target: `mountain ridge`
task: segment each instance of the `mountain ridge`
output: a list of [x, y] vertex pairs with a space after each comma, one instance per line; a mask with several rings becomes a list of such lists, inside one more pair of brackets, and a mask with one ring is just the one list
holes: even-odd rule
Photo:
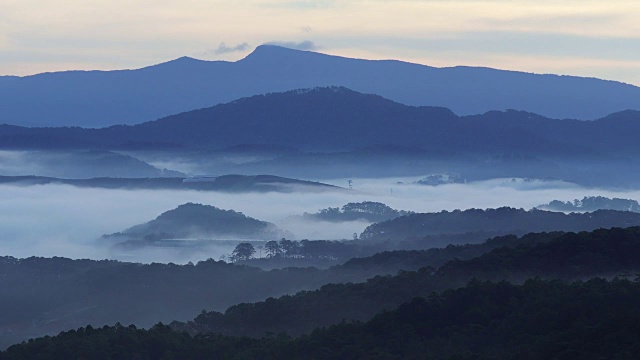
[[449, 153], [482, 154], [526, 154], [562, 156], [631, 155], [639, 152], [634, 134], [640, 131], [640, 111], [623, 111], [596, 121], [583, 121], [572, 119], [557, 120], [523, 111], [491, 111], [481, 115], [459, 117], [447, 108], [427, 106], [409, 106], [375, 95], [361, 93], [342, 87], [329, 87], [257, 95], [210, 107], [186, 112], [136, 125], [119, 125], [98, 129], [87, 129], [76, 127], [52, 128], [29, 128], [12, 125], [0, 125], [0, 147], [6, 149], [61, 148], [158, 149], [223, 148], [244, 144], [269, 144], [296, 148], [306, 151], [321, 151], [350, 150], [378, 145], [387, 145], [418, 148]]
[[201, 60], [185, 57], [137, 69], [105, 71], [73, 71], [44, 73], [24, 77], [0, 78], [0, 123], [28, 126], [65, 126], [102, 127], [121, 123], [135, 124], [194, 109], [207, 107], [253, 95], [319, 86], [344, 86], [365, 93], [374, 93], [407, 105], [429, 105], [449, 108], [459, 115], [479, 114], [489, 110], [513, 108], [538, 113], [548, 117], [563, 118], [595, 119], [626, 108], [640, 109], [640, 87], [614, 81], [571, 76], [545, 75], [486, 68], [464, 67], [438, 68], [394, 60], [373, 60], [355, 59], [305, 51], [288, 49], [272, 45], [263, 45], [243, 59], [234, 62]]

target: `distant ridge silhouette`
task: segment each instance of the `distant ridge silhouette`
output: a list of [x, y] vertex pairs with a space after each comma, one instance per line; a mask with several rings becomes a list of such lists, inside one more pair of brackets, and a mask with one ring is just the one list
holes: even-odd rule
[[323, 86], [344, 86], [363, 93], [373, 93], [404, 104], [448, 107], [458, 115], [480, 114], [490, 110], [514, 109], [536, 113], [553, 118], [597, 119], [614, 112], [630, 109], [640, 109], [640, 88], [619, 82], [569, 76], [545, 75], [472, 67], [438, 68], [393, 60], [376, 61], [347, 58], [285, 48], [273, 45], [261, 45], [245, 58], [235, 62], [197, 60], [187, 57], [135, 70], [99, 71], [71, 71], [47, 73], [24, 77], [0, 77], [0, 123], [28, 126], [67, 126], [100, 127], [118, 124], [135, 124], [190, 110], [207, 107], [252, 95]]
[[196, 149], [227, 149], [233, 151], [269, 144], [265, 149], [299, 149], [303, 151], [348, 151], [358, 149], [369, 152], [392, 153], [417, 151], [447, 154], [516, 154], [575, 156], [592, 158], [597, 155], [640, 156], [640, 148], [637, 144], [637, 135], [640, 131], [640, 111], [624, 111], [593, 121], [550, 119], [533, 113], [512, 110], [502, 111], [491, 111], [481, 115], [459, 117], [447, 108], [407, 106], [376, 95], [364, 94], [342, 87], [324, 87], [258, 95], [203, 109], [195, 110], [132, 126], [116, 126], [99, 129], [85, 129], [77, 127], [45, 128], [29, 128], [0, 124], [0, 149], [161, 149], [165, 150]]

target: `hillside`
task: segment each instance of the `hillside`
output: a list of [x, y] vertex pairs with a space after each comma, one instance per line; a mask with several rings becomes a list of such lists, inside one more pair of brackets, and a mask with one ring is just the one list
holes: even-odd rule
[[131, 245], [140, 245], [151, 244], [155, 241], [170, 239], [218, 239], [227, 240], [236, 239], [247, 240], [251, 239], [258, 240], [270, 240], [279, 239], [288, 234], [277, 228], [274, 224], [258, 220], [232, 210], [224, 210], [208, 205], [188, 203], [179, 206], [175, 209], [163, 213], [155, 219], [143, 224], [137, 225], [117, 233], [103, 236], [104, 240], [111, 242], [125, 242]]
[[202, 313], [191, 322], [171, 324], [175, 329], [188, 331], [193, 334], [213, 332], [239, 336], [261, 336], [268, 332], [285, 332], [296, 336], [310, 331], [317, 327], [327, 326], [347, 320], [366, 320], [385, 309], [392, 309], [418, 296], [429, 297], [434, 292], [463, 286], [472, 279], [520, 282], [534, 277], [571, 280], [602, 276], [610, 277], [621, 274], [634, 275], [640, 268], [640, 263], [637, 257], [640, 252], [640, 227], [625, 229], [598, 230], [591, 232], [569, 233], [550, 239], [543, 233], [537, 241], [534, 234], [514, 248], [502, 247], [466, 261], [456, 259], [450, 260], [438, 268], [426, 267], [410, 272], [404, 271], [395, 276], [379, 276], [358, 284], [328, 284], [315, 291], [304, 291], [292, 296], [285, 296], [255, 303], [239, 304], [229, 308], [224, 313], [212, 312]]
[[0, 359], [9, 360], [49, 358], [53, 353], [59, 358], [69, 358], [81, 355], [88, 358], [119, 359], [123, 358], [152, 359], [178, 357], [185, 359], [408, 359], [428, 358], [433, 359], [557, 359], [566, 358], [592, 359], [600, 358], [633, 359], [640, 356], [640, 350], [635, 339], [640, 335], [638, 302], [634, 301], [640, 294], [640, 284], [625, 280], [592, 279], [586, 282], [567, 283], [558, 281], [529, 280], [520, 286], [510, 284], [473, 281], [463, 288], [412, 300], [393, 310], [383, 312], [366, 322], [346, 323], [315, 330], [309, 335], [294, 339], [282, 334], [255, 339], [232, 337], [215, 334], [190, 336], [159, 323], [148, 330], [118, 324], [95, 329], [89, 326], [14, 346], [0, 354]]
[[29, 126], [67, 126], [100, 127], [124, 123], [134, 124], [157, 119], [168, 115], [228, 102], [246, 96], [321, 86], [345, 86], [364, 93], [374, 93], [404, 104], [438, 106], [446, 107], [461, 115], [477, 114], [492, 110], [514, 109], [537, 113], [556, 118], [596, 119], [611, 113], [628, 109], [639, 109], [640, 88], [618, 82], [568, 76], [546, 75], [472, 67], [437, 68], [398, 61], [375, 61], [345, 58], [266, 45], [257, 47], [253, 53], [236, 62], [204, 61], [185, 57], [164, 63], [135, 70], [103, 71], [72, 71], [48, 73], [24, 77], [0, 77], [0, 123]]
[[[0, 149], [75, 149], [98, 148], [139, 150], [156, 149], [175, 151], [194, 149], [220, 149], [246, 144], [268, 144], [296, 148], [306, 151], [338, 151], [364, 149], [382, 145], [414, 149], [414, 155], [448, 156], [463, 155], [492, 155], [509, 156], [512, 161], [527, 155], [554, 157], [563, 159], [586, 158], [604, 158], [611, 155], [627, 157], [639, 153], [634, 134], [640, 131], [640, 112], [634, 111], [613, 114], [593, 122], [551, 119], [530, 113], [513, 111], [500, 112], [494, 111], [475, 116], [459, 117], [446, 108], [408, 106], [374, 95], [367, 95], [344, 88], [332, 87], [255, 96], [208, 108], [182, 113], [135, 126], [117, 126], [101, 129], [63, 128], [27, 128], [5, 125], [0, 126]], [[377, 151], [385, 154], [392, 150], [378, 147]]]
[[315, 213], [304, 213], [303, 218], [310, 220], [331, 222], [360, 221], [378, 222], [388, 220], [412, 213], [407, 211], [393, 209], [383, 203], [367, 201], [356, 203], [348, 203], [340, 208], [330, 208], [322, 209]]
[[[531, 234], [521, 238], [508, 237], [492, 240], [483, 245], [452, 247], [424, 252], [391, 252], [349, 262], [323, 271], [310, 268], [291, 268], [269, 271], [208, 260], [193, 265], [157, 264], [136, 264], [112, 261], [74, 260], [59, 258], [0, 258], [0, 285], [3, 290], [0, 305], [4, 310], [0, 315], [0, 348], [30, 338], [90, 324], [97, 327], [117, 322], [147, 326], [162, 321], [191, 319], [204, 309], [220, 311], [229, 308], [224, 315], [216, 312], [205, 313], [188, 323], [174, 323], [175, 327], [204, 332], [224, 327], [224, 333], [261, 336], [266, 331], [286, 331], [292, 334], [308, 331], [318, 326], [337, 323], [344, 319], [367, 319], [384, 308], [391, 309], [417, 296], [427, 296], [433, 291], [462, 286], [473, 277], [498, 280], [503, 279], [518, 280], [529, 276], [560, 277], [569, 279], [628, 271], [632, 273], [637, 270], [639, 228], [599, 230], [592, 233], [570, 234]], [[254, 303], [269, 298], [320, 288], [316, 291], [306, 291], [290, 296]], [[376, 275], [394, 274], [401, 270], [413, 270], [423, 268], [417, 272], [404, 272], [394, 277]], [[479, 256], [477, 261], [464, 261], [451, 259], [470, 259]]]
[[158, 189], [214, 191], [233, 192], [309, 192], [340, 191], [345, 189], [339, 187], [322, 183], [281, 177], [270, 175], [222, 175], [214, 177], [169, 177], [123, 178], [107, 177], [83, 179], [69, 179], [35, 176], [0, 176], [0, 184], [8, 184], [21, 186], [55, 184], [62, 184], [85, 188], [128, 189]]
[[574, 213], [568, 214], [534, 209], [529, 211], [506, 207], [501, 208], [483, 210], [477, 209], [446, 211], [431, 213], [412, 214], [387, 221], [369, 225], [360, 236], [361, 241], [377, 242], [389, 241], [405, 248], [420, 249], [447, 245], [453, 243], [476, 243], [490, 237], [510, 234], [521, 235], [531, 232], [574, 231], [589, 231], [602, 228], [640, 226], [640, 214], [632, 212], [626, 212], [610, 210], [600, 210], [589, 213]]
[[602, 209], [606, 209], [622, 211], [640, 212], [640, 204], [636, 200], [616, 198], [610, 198], [599, 196], [586, 196], [581, 200], [576, 199], [572, 201], [568, 201], [554, 200], [547, 204], [541, 204], [535, 208], [552, 211], [575, 212], [588, 212]]

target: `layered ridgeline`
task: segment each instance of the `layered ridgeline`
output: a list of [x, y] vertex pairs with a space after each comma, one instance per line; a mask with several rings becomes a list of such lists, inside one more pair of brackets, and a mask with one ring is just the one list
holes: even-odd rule
[[6, 125], [0, 126], [0, 147], [20, 149], [40, 148], [48, 149], [65, 148], [162, 149], [217, 149], [244, 144], [270, 144], [293, 147], [306, 151], [316, 150], [327, 151], [358, 149], [381, 145], [393, 146], [435, 154], [517, 154], [552, 155], [565, 158], [594, 157], [612, 154], [630, 156], [639, 153], [635, 136], [640, 130], [640, 111], [627, 111], [613, 114], [595, 121], [564, 120], [560, 121], [525, 112], [511, 111], [492, 111], [478, 116], [459, 117], [446, 108], [406, 106], [375, 95], [367, 95], [343, 88], [332, 87], [255, 96], [208, 108], [179, 114], [134, 126], [117, 126], [100, 129], [66, 128], [26, 128]]
[[602, 209], [606, 209], [622, 211], [640, 212], [640, 204], [636, 200], [616, 198], [609, 198], [601, 196], [586, 196], [581, 200], [576, 199], [572, 201], [553, 200], [547, 204], [540, 205], [535, 208], [546, 210], [569, 212], [583, 212], [594, 211]]
[[[85, 188], [128, 189], [185, 190], [217, 191], [226, 192], [310, 192], [341, 191], [345, 189], [335, 186], [322, 183], [288, 178], [270, 175], [223, 175], [217, 176], [171, 177], [152, 177], [138, 178], [106, 177], [83, 179], [68, 179], [37, 176], [0, 176], [0, 184], [6, 184], [23, 186], [38, 185], [61, 184]], [[164, 170], [164, 174], [171, 173]]]
[[161, 214], [155, 219], [143, 224], [137, 225], [117, 233], [102, 236], [102, 239], [111, 242], [134, 246], [152, 245], [158, 241], [167, 240], [202, 239], [243, 240], [272, 240], [291, 235], [271, 223], [254, 219], [236, 211], [220, 209], [214, 206], [190, 203], [186, 203]]
[[411, 105], [427, 105], [448, 107], [458, 114], [464, 115], [481, 113], [491, 110], [517, 109], [559, 118], [595, 119], [617, 111], [639, 108], [640, 88], [617, 82], [567, 76], [545, 75], [471, 67], [436, 68], [397, 61], [374, 61], [345, 58], [272, 46], [260, 46], [251, 54], [238, 62], [204, 61], [184, 57], [170, 62], [135, 70], [109, 71], [73, 71], [42, 74], [24, 77], [0, 77], [0, 123], [33, 126], [68, 126], [99, 127], [124, 123], [133, 124], [258, 94], [321, 86], [345, 86], [361, 92], [377, 94], [399, 102]]
[[[486, 283], [478, 280], [505, 280], [519, 281], [532, 277], [555, 279], [571, 279], [618, 275], [629, 277], [640, 269], [640, 228], [596, 230], [591, 233], [572, 233], [530, 244], [521, 243], [517, 248], [502, 248], [468, 261], [453, 260], [438, 269], [424, 268], [416, 272], [404, 272], [392, 277], [377, 277], [360, 284], [326, 285], [319, 289], [255, 303], [233, 306], [224, 313], [204, 312], [191, 322], [171, 324], [172, 329], [159, 324], [148, 331], [119, 325], [100, 328], [89, 327], [13, 347], [0, 355], [7, 359], [32, 358], [49, 354], [98, 356], [110, 358], [125, 357], [153, 358], [179, 354], [183, 358], [283, 358], [341, 358], [354, 353], [357, 358], [375, 358], [381, 356], [451, 358], [454, 354], [466, 360], [484, 355], [502, 358], [553, 358], [559, 355], [583, 358], [582, 353], [633, 359], [639, 350], [634, 339], [640, 334], [637, 323], [639, 287], [636, 283], [626, 280], [593, 280], [571, 284], [560, 281], [530, 280], [519, 286], [502, 283]], [[218, 334], [262, 336], [267, 332], [286, 332], [292, 335], [309, 332], [317, 327], [342, 323], [292, 340], [285, 336], [268, 336], [262, 339], [230, 338]], [[348, 324], [352, 320], [368, 320], [381, 310], [397, 309], [374, 317], [366, 323]], [[434, 292], [459, 287], [439, 294]], [[183, 330], [198, 336], [184, 335]]]
[[89, 326], [13, 346], [0, 354], [2, 360], [44, 359], [84, 357], [106, 359], [158, 359], [163, 358], [200, 359], [420, 359], [558, 359], [562, 358], [579, 359], [637, 359], [640, 354], [636, 339], [640, 334], [640, 307], [636, 300], [640, 293], [640, 283], [624, 280], [593, 279], [586, 282], [545, 281], [536, 279], [527, 281], [521, 286], [504, 283], [471, 281], [466, 287], [414, 299], [391, 311], [382, 312], [367, 322], [345, 323], [315, 330], [309, 335], [293, 339], [282, 334], [255, 339], [209, 334], [192, 336], [159, 323], [148, 330], [119, 324], [97, 328]]
[[503, 207], [495, 209], [477, 209], [446, 211], [435, 213], [423, 213], [413, 214], [370, 225], [360, 234], [360, 240], [370, 242], [386, 242], [400, 248], [420, 249], [464, 243], [478, 243], [490, 237], [511, 234], [521, 235], [532, 232], [567, 231], [588, 231], [602, 228], [640, 226], [640, 214], [626, 211], [600, 210], [589, 213], [572, 213], [568, 214], [534, 209], [528, 210]]
[[[38, 258], [18, 259], [11, 257], [0, 257], [0, 284], [4, 296], [0, 297], [0, 306], [4, 311], [0, 313], [0, 348], [37, 336], [52, 335], [64, 330], [87, 325], [100, 326], [118, 321], [143, 326], [150, 326], [158, 321], [189, 320], [204, 309], [221, 311], [237, 303], [262, 300], [269, 297], [295, 293], [301, 290], [314, 289], [328, 283], [361, 282], [376, 275], [395, 274], [399, 270], [415, 270], [425, 266], [439, 266], [454, 258], [469, 259], [497, 248], [547, 242], [562, 234], [534, 234], [520, 238], [510, 236], [493, 239], [479, 245], [450, 246], [445, 249], [433, 249], [426, 251], [398, 251], [382, 253], [371, 257], [352, 259], [343, 265], [322, 271], [305, 267], [265, 271], [252, 267], [235, 265], [209, 259], [193, 265], [155, 264], [146, 265], [114, 261], [75, 260], [61, 258]], [[323, 241], [309, 241], [304, 244], [311, 251], [303, 256], [318, 260], [330, 256], [345, 256], [345, 250], [338, 255], [333, 252], [337, 243], [329, 244]], [[349, 256], [357, 256], [352, 251]]]
[[438, 268], [426, 267], [410, 272], [401, 272], [394, 277], [380, 276], [358, 284], [334, 284], [326, 285], [317, 290], [301, 292], [293, 296], [285, 296], [256, 303], [239, 304], [230, 308], [224, 313], [210, 312], [201, 314], [190, 323], [173, 323], [174, 328], [195, 333], [207, 333], [211, 332], [235, 335], [261, 336], [267, 332], [286, 332], [292, 335], [299, 335], [320, 326], [326, 326], [348, 320], [365, 320], [384, 309], [391, 309], [418, 296], [427, 297], [435, 291], [458, 287], [473, 279], [520, 282], [533, 277], [570, 280], [601, 276], [611, 277], [619, 275], [634, 278], [640, 266], [640, 262], [635, 256], [640, 252], [640, 227], [624, 229], [597, 230], [593, 232], [571, 233], [550, 237], [546, 234], [530, 234], [526, 240], [517, 241], [517, 247], [501, 247], [469, 260], [450, 260]]
[[180, 172], [156, 167], [146, 162], [129, 155], [105, 150], [71, 150], [67, 151], [9, 151], [0, 153], [0, 174], [6, 176], [25, 176], [21, 178], [2, 178], [0, 182], [4, 183], [25, 180], [25, 184], [29, 184], [28, 176], [37, 175], [50, 178], [63, 177], [77, 179], [84, 179], [98, 177], [147, 178], [185, 177], [186, 175]]

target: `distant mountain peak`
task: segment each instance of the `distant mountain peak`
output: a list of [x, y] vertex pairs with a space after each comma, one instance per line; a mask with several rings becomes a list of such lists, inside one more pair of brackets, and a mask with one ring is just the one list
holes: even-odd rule
[[277, 45], [263, 44], [256, 47], [254, 51], [241, 60], [237, 61], [237, 63], [246, 63], [251, 64], [255, 63], [272, 65], [287, 62], [310, 61], [310, 65], [319, 58], [330, 58], [334, 56], [324, 54], [311, 51], [301, 50], [289, 48]]

